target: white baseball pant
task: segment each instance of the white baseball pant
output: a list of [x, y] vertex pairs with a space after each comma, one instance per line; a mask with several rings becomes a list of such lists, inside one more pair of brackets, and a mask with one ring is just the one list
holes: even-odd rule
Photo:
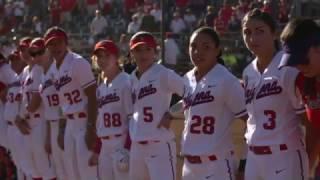
[[81, 118], [76, 114], [73, 119], [67, 119], [67, 123], [66, 127], [64, 140], [65, 156], [65, 162], [64, 162], [68, 178], [68, 180], [93, 180], [97, 179], [97, 166], [90, 167], [88, 162], [93, 152], [88, 150], [85, 141], [86, 125], [87, 121], [86, 117]]
[[64, 162], [64, 151], [59, 147], [57, 139], [59, 131], [59, 121], [57, 120], [51, 120], [50, 123], [51, 141], [52, 157], [55, 167], [56, 173], [58, 180], [66, 180], [67, 178]]
[[184, 162], [182, 176], [182, 180], [231, 180], [235, 179], [235, 161], [233, 155], [228, 156], [230, 157], [225, 157], [220, 159], [218, 156], [216, 160], [211, 160], [206, 156], [201, 156], [201, 163], [192, 163], [187, 160], [187, 158], [184, 158]]
[[251, 151], [248, 151], [246, 167], [245, 168], [245, 179], [248, 180], [308, 180], [308, 159], [306, 151], [302, 148], [299, 149], [289, 150], [280, 152], [276, 152], [271, 154], [255, 154]]
[[136, 142], [132, 142], [130, 157], [129, 174], [130, 180], [176, 180], [176, 144], [174, 140], [170, 141], [158, 141]]
[[46, 133], [45, 120], [44, 120], [40, 118], [30, 118], [32, 119], [28, 119], [29, 124], [31, 128], [31, 131], [29, 135], [24, 136], [27, 149], [28, 155], [32, 157], [32, 161], [31, 164], [33, 164], [34, 170], [35, 170], [32, 175], [33, 179], [34, 178], [53, 179], [56, 178], [54, 166], [52, 162], [51, 155], [48, 154], [45, 150], [45, 135]]
[[117, 166], [117, 160], [115, 156], [116, 154], [116, 150], [123, 147], [126, 139], [126, 135], [122, 135], [121, 137], [115, 137], [113, 136], [109, 139], [104, 139], [100, 140], [102, 141], [101, 151], [99, 155], [98, 172], [99, 180], [127, 180], [129, 179], [128, 174], [129, 176], [128, 172], [120, 172]]

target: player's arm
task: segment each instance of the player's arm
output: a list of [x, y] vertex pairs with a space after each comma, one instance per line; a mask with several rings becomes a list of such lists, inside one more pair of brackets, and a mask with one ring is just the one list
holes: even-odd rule
[[59, 130], [57, 140], [59, 146], [63, 151], [64, 149], [64, 137], [66, 125], [66, 119], [64, 118], [60, 118], [58, 124], [59, 122]]
[[[177, 74], [173, 71], [169, 70], [167, 74], [163, 77], [162, 82], [162, 83], [167, 89], [168, 93], [174, 93], [180, 96], [181, 97], [183, 97], [186, 91], [186, 87], [184, 79]], [[158, 128], [162, 127], [167, 128], [169, 128], [172, 120], [174, 119], [174, 115], [178, 114], [176, 113], [171, 114], [169, 109], [167, 112], [165, 112], [158, 126]], [[175, 108], [173, 109], [178, 109], [179, 112], [181, 112], [184, 110], [180, 108], [183, 107], [183, 104], [181, 104], [182, 102], [181, 103], [177, 103], [177, 105], [173, 107]]]
[[98, 114], [97, 107], [96, 92], [97, 88], [96, 81], [94, 77], [93, 73], [91, 69], [91, 66], [86, 60], [82, 59], [83, 60], [78, 60], [75, 68], [75, 69], [79, 69], [82, 73], [77, 73], [76, 71], [74, 75], [80, 84], [82, 89], [84, 90], [85, 96], [86, 94], [88, 100], [87, 109], [88, 119], [86, 129], [86, 133], [85, 138], [86, 144], [89, 150], [92, 150], [94, 147], [96, 135], [96, 126], [97, 112]]
[[40, 107], [42, 99], [41, 101], [41, 97], [39, 92], [38, 92], [33, 92], [32, 95], [31, 102], [29, 104], [28, 103], [26, 108], [28, 112], [33, 113]]

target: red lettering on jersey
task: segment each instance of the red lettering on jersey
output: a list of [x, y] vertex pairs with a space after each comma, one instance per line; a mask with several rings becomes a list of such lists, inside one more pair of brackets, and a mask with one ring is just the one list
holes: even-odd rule
[[42, 92], [47, 88], [53, 85], [54, 84], [52, 80], [50, 79], [45, 81], [43, 86], [42, 87], [41, 92]]
[[24, 82], [24, 86], [27, 86], [33, 83], [33, 79], [29, 78]]
[[144, 87], [140, 89], [138, 97], [139, 100], [142, 99], [142, 98], [152, 94], [155, 94], [157, 90], [157, 89], [152, 86], [152, 84], [149, 85]]
[[59, 82], [58, 80], [55, 84], [57, 90], [58, 90], [65, 85], [72, 81], [72, 78], [67, 75], [63, 75], [65, 76], [60, 77]]
[[278, 85], [278, 81], [273, 81], [275, 82], [263, 84], [258, 93], [256, 97], [256, 99], [259, 99], [267, 96], [279, 94], [282, 92], [282, 87]]
[[247, 89], [247, 86], [245, 89], [245, 95], [246, 101], [245, 99], [246, 104], [247, 104], [251, 103], [254, 97], [255, 92], [255, 88], [251, 89]]
[[111, 93], [113, 94], [109, 94], [105, 96], [102, 96], [102, 97], [98, 99], [98, 107], [100, 108], [105, 105], [109, 103], [111, 103], [116, 102], [120, 100], [120, 97], [115, 93]]
[[208, 103], [214, 101], [214, 97], [215, 96], [211, 95], [211, 91], [209, 90], [207, 91], [198, 92], [194, 97], [194, 99], [192, 99], [192, 95], [190, 94], [188, 95], [183, 99], [184, 103], [184, 107], [185, 109], [191, 106], [195, 106], [201, 104]]

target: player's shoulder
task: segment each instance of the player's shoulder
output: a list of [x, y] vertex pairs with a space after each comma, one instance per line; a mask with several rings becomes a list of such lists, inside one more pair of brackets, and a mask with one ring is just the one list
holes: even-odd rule
[[220, 64], [217, 64], [215, 68], [216, 68], [215, 75], [214, 73], [214, 78], [215, 78], [224, 83], [228, 83], [232, 84], [236, 82], [239, 82], [239, 80], [236, 76], [231, 73], [229, 69], [228, 69], [224, 66]]
[[74, 52], [68, 52], [67, 56], [65, 57], [69, 60], [72, 61], [73, 64], [90, 64], [88, 60], [87, 60], [82, 56]]

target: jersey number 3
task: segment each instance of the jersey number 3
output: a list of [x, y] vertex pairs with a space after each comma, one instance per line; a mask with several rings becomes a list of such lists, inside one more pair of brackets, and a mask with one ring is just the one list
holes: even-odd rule
[[267, 130], [273, 130], [276, 126], [276, 120], [275, 122], [276, 116], [276, 112], [275, 112], [272, 110], [265, 110], [264, 113], [264, 115], [268, 117], [268, 122], [267, 122], [263, 124], [263, 128]]
[[210, 116], [208, 116], [201, 118], [200, 116], [194, 115], [191, 120], [192, 120], [190, 128], [190, 132], [194, 134], [202, 134], [200, 133], [207, 134], [213, 134], [214, 132], [214, 128], [215, 118]]

